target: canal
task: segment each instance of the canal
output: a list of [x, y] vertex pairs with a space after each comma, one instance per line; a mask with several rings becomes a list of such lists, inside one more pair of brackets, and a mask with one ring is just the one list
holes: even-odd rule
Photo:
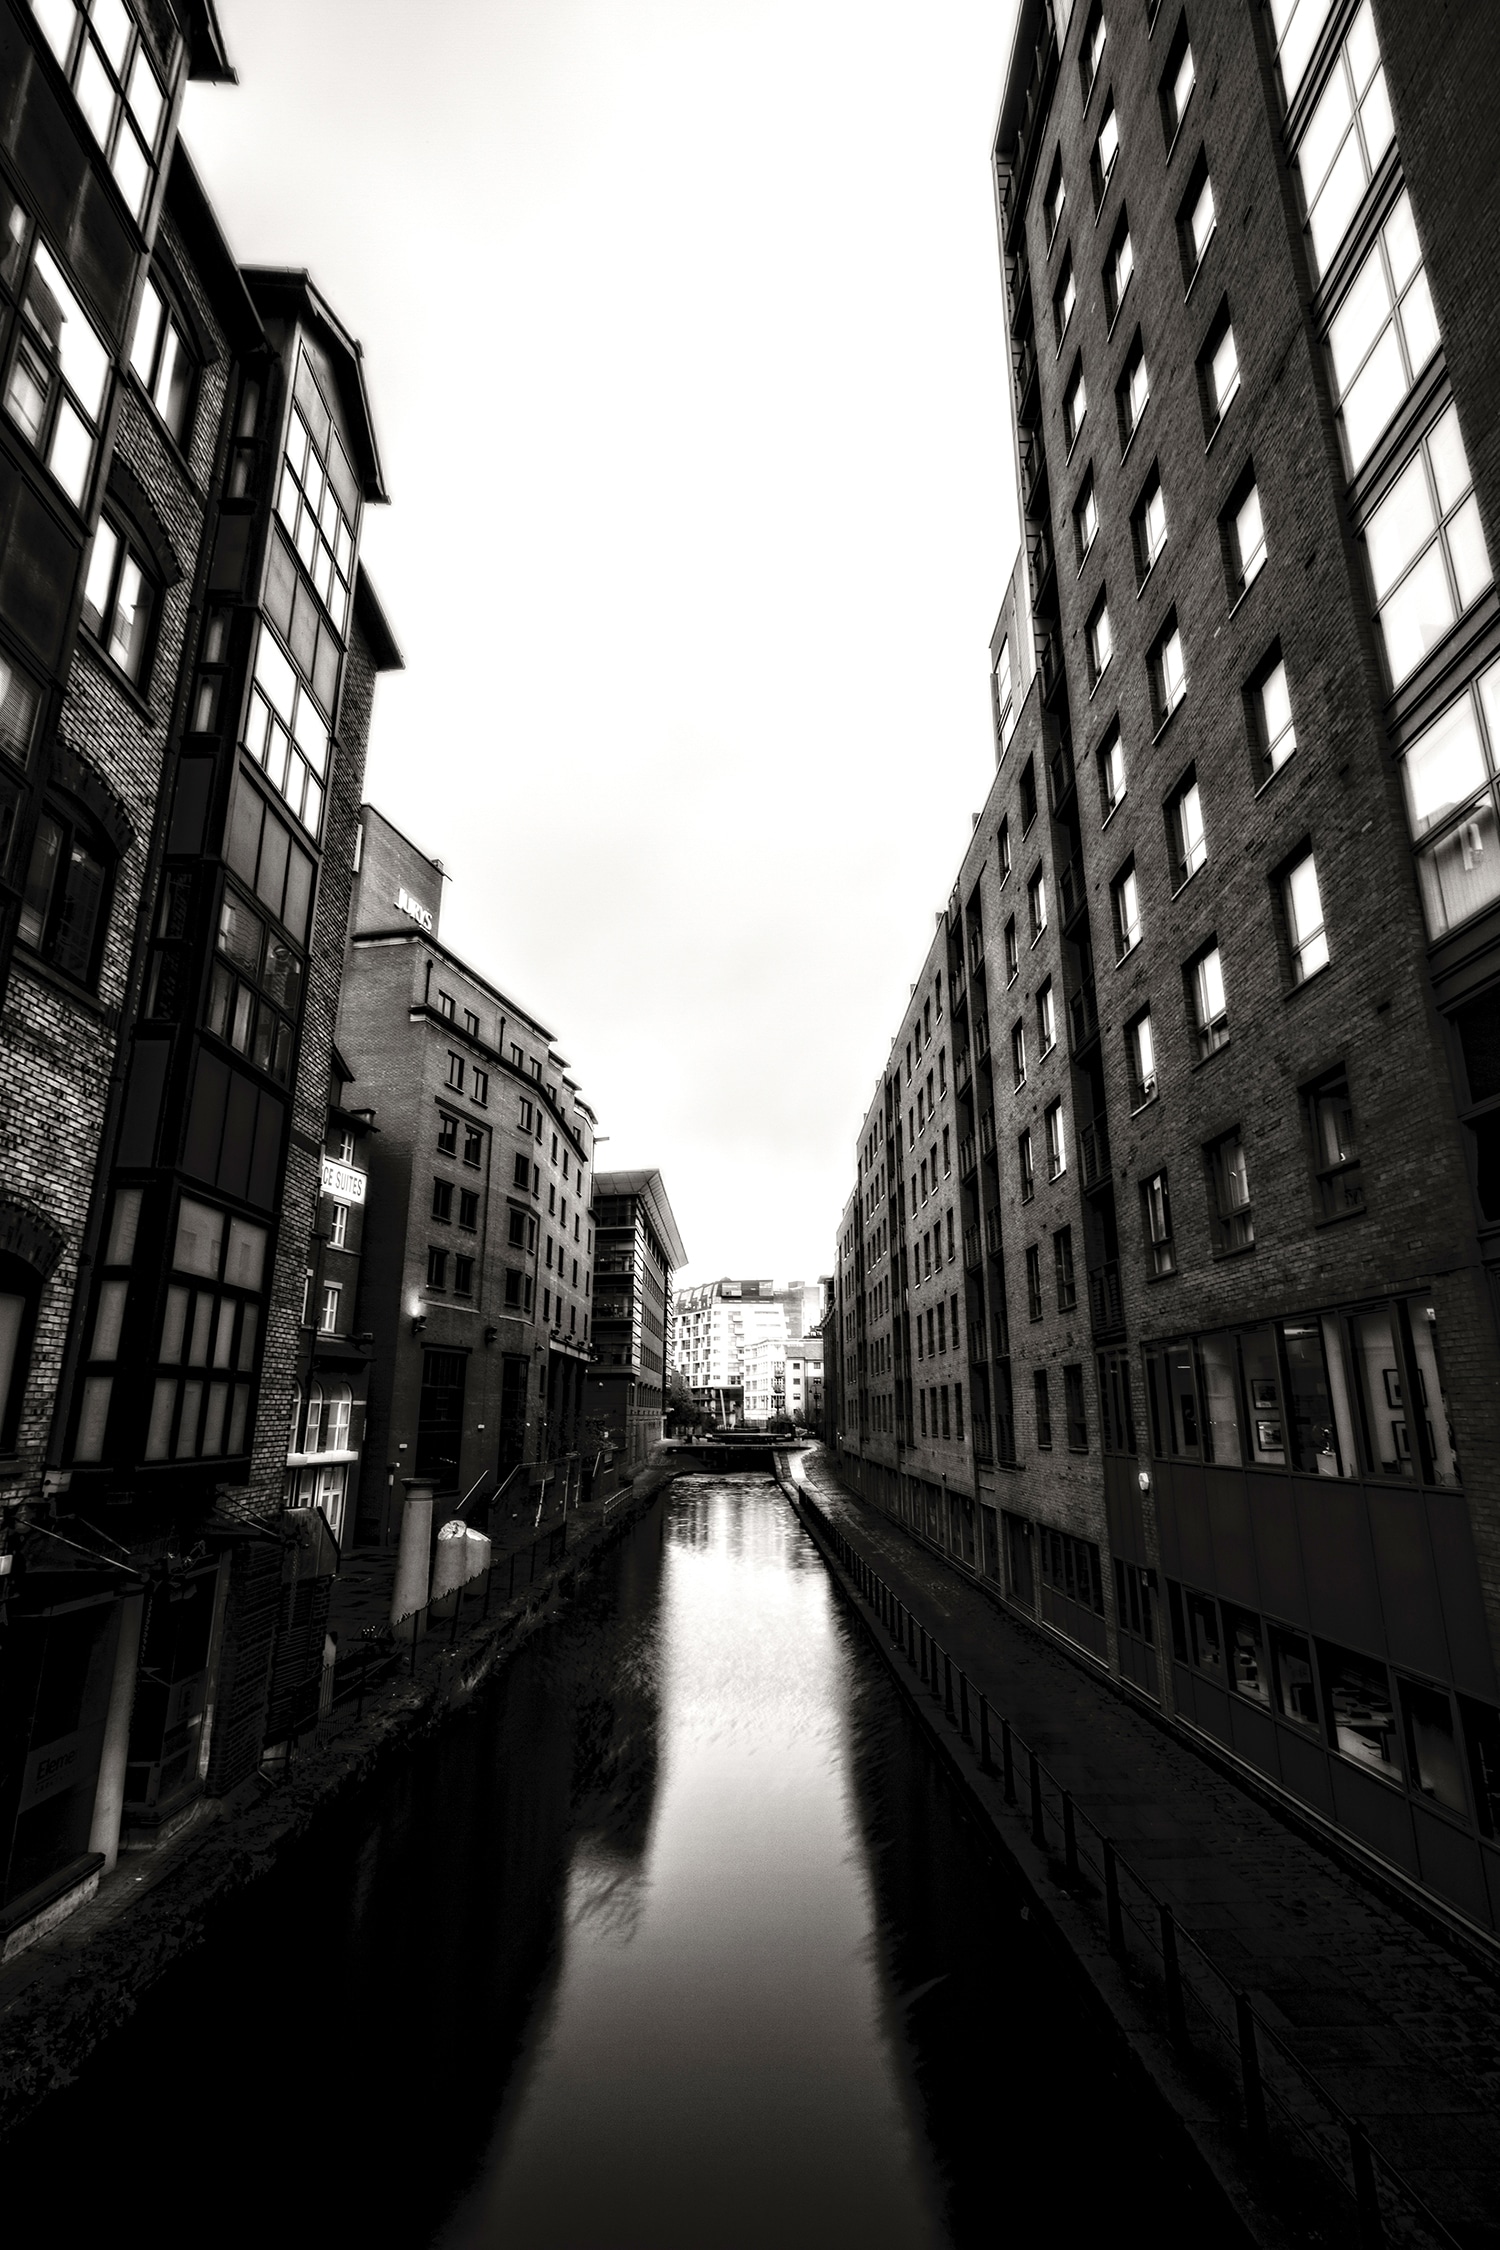
[[50, 2213], [50, 2230], [80, 2242], [116, 2234], [131, 2212], [159, 2243], [368, 2243], [395, 2250], [737, 2250], [740, 2245], [926, 2246], [1085, 2240], [1151, 2226], [1228, 2240], [1223, 2210], [1185, 2175], [1178, 2140], [1123, 2070], [940, 1769], [919, 1727], [775, 1485], [766, 1479], [687, 1477], [676, 1482], [486, 1694], [259, 1887], [208, 1947], [181, 1966], [4, 2157], [4, 2208]]

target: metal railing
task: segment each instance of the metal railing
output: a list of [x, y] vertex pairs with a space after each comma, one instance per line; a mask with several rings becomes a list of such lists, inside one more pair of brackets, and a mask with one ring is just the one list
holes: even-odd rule
[[926, 1694], [976, 1758], [980, 1774], [997, 1785], [1003, 1805], [1025, 1821], [1034, 1847], [1048, 1854], [1053, 1881], [1102, 1922], [1110, 1952], [1122, 1964], [1146, 1972], [1147, 1984], [1180, 2057], [1216, 2065], [1237, 2083], [1243, 2130], [1255, 2157], [1311, 2155], [1351, 2209], [1361, 2250], [1396, 2241], [1426, 2240], [1444, 2250], [1462, 2250], [1453, 2234], [1281, 2035], [1073, 1796], [1009, 1719], [996, 1712], [934, 1636], [801, 1487], [794, 1503], [806, 1526], [827, 1549], [910, 1669], [912, 1694]]

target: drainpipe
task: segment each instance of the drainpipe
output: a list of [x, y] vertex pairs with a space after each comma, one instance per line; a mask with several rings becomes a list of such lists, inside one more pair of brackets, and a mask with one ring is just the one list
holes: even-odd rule
[[103, 1875], [114, 1871], [118, 1858], [130, 1730], [146, 1597], [144, 1588], [127, 1593], [120, 1602], [120, 1618], [88, 1849], [104, 1855]]

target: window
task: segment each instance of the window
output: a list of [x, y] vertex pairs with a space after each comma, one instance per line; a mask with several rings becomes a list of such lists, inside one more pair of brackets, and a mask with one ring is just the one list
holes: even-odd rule
[[448, 1055], [447, 1084], [450, 1089], [462, 1092], [465, 1081], [465, 1064], [462, 1057], [450, 1051]]
[[1190, 963], [1184, 972], [1196, 1057], [1200, 1061], [1205, 1060], [1229, 1042], [1227, 1010], [1220, 950], [1215, 942]]
[[1267, 560], [1267, 548], [1258, 488], [1252, 476], [1247, 486], [1243, 483], [1221, 522], [1221, 527], [1230, 601], [1238, 600], [1259, 575]]
[[1181, 257], [1185, 284], [1190, 290], [1215, 229], [1216, 211], [1212, 183], [1205, 154], [1201, 152], [1189, 180], [1187, 192], [1179, 208], [1177, 221]]
[[457, 1152], [457, 1136], [458, 1126], [455, 1118], [440, 1113], [437, 1146], [438, 1153], [453, 1157]]
[[479, 1035], [480, 1028], [478, 1016], [467, 1008], [464, 1012], [464, 1025], [467, 1035], [477, 1039]]
[[1186, 688], [1185, 663], [1181, 637], [1174, 611], [1156, 642], [1148, 659], [1154, 719], [1158, 730], [1163, 726], [1184, 698]]
[[1249, 733], [1255, 750], [1259, 781], [1262, 785], [1289, 760], [1297, 746], [1284, 661], [1277, 643], [1244, 692]]
[[452, 1213], [453, 1188], [451, 1182], [440, 1178], [434, 1178], [433, 1185], [431, 1215], [434, 1220], [446, 1223], [451, 1221]]
[[1500, 834], [1492, 775], [1500, 761], [1500, 667], [1493, 666], [1419, 737], [1401, 761], [1409, 828], [1418, 848], [1417, 871], [1429, 933], [1434, 939], [1478, 912], [1500, 893]]
[[482, 1164], [484, 1153], [484, 1135], [481, 1129], [471, 1125], [464, 1125], [463, 1163], [476, 1167]]
[[145, 1451], [148, 1461], [248, 1453], [252, 1434], [248, 1411], [262, 1283], [268, 1243], [267, 1229], [184, 1195], [179, 1206], [173, 1257], [175, 1279], [166, 1292], [157, 1360], [167, 1370], [155, 1379]]
[[1020, 797], [1023, 835], [1028, 831], [1036, 816], [1038, 801], [1034, 758], [1028, 758], [1022, 772], [1020, 780]]
[[1158, 1089], [1151, 1016], [1148, 1009], [1135, 1017], [1126, 1028], [1125, 1038], [1132, 1110], [1138, 1109], [1156, 1098]]
[[1102, 593], [1087, 621], [1086, 630], [1086, 643], [1091, 693], [1098, 684], [1111, 659], [1113, 651], [1112, 631], [1106, 597]]
[[83, 625], [130, 680], [139, 685], [143, 677], [150, 627], [155, 607], [155, 588], [134, 552], [107, 519], [101, 518], [94, 537], [85, 587], [82, 615]]
[[1096, 754], [1102, 812], [1106, 822], [1124, 796], [1126, 784], [1123, 750], [1119, 727], [1116, 722], [1110, 728]]
[[471, 1231], [477, 1230], [479, 1197], [477, 1191], [465, 1189], [460, 1192], [458, 1225], [462, 1228]]
[[1037, 942], [1047, 927], [1047, 904], [1044, 872], [1039, 866], [1028, 883], [1028, 904], [1032, 942]]
[[1063, 416], [1065, 439], [1069, 451], [1075, 443], [1083, 424], [1087, 409], [1087, 392], [1081, 358], [1076, 364], [1063, 399]]
[[1119, 154], [1119, 130], [1116, 110], [1111, 96], [1106, 102], [1091, 159], [1091, 175], [1096, 209], [1102, 205]]
[[359, 486], [320, 396], [304, 352], [300, 358], [276, 505], [277, 513], [339, 634], [344, 630], [349, 605]]
[[1004, 945], [1007, 983], [1013, 981], [1018, 973], [1019, 961], [1017, 927], [1015, 917], [1011, 916], [1007, 920], [1004, 927]]
[[525, 1246], [527, 1223], [527, 1214], [513, 1207], [508, 1210], [507, 1238], [510, 1245], [518, 1248]]
[[1055, 156], [1044, 197], [1044, 218], [1048, 242], [1054, 238], [1058, 224], [1066, 203], [1066, 190], [1063, 175], [1060, 150]]
[[1094, 86], [1105, 49], [1107, 33], [1099, 0], [1095, 1], [1081, 40], [1079, 63], [1083, 104], [1086, 109]]
[[1112, 914], [1117, 960], [1123, 960], [1141, 940], [1141, 927], [1138, 882], [1132, 857], [1111, 885]]
[[1365, 1209], [1354, 1116], [1346, 1072], [1337, 1070], [1304, 1089], [1304, 1102], [1313, 1145], [1315, 1177], [1322, 1216], [1326, 1219], [1341, 1218]]
[[1197, 366], [1207, 435], [1212, 438], [1239, 388], [1240, 373], [1233, 327], [1226, 307], [1218, 316]]
[[125, 5], [96, 0], [86, 21], [81, 0], [34, 0], [34, 11], [42, 33], [71, 84], [79, 106], [108, 163], [133, 218], [143, 221], [154, 176], [153, 159], [165, 109], [165, 98], [143, 39]]
[[306, 830], [316, 838], [320, 830], [329, 746], [328, 733], [311, 696], [269, 628], [260, 625], [244, 740], [248, 753], [263, 770]]
[[1159, 88], [1159, 95], [1165, 139], [1169, 152], [1176, 139], [1195, 83], [1195, 68], [1185, 15], [1181, 20], [1168, 53], [1166, 69]]
[[1086, 476], [1073, 510], [1073, 525], [1077, 560], [1080, 570], [1097, 534], [1099, 521], [1094, 481], [1091, 470]]
[[1002, 819], [997, 835], [997, 851], [1001, 884], [1008, 880], [1012, 867], [1012, 859], [1008, 817]]
[[1044, 1056], [1050, 1052], [1056, 1042], [1055, 1006], [1052, 982], [1049, 978], [1042, 986], [1036, 995], [1036, 1008], [1039, 1056]]
[[330, 1224], [329, 1243], [332, 1248], [347, 1248], [348, 1226], [350, 1206], [340, 1202], [335, 1202], [332, 1207]]
[[1167, 535], [1167, 521], [1163, 489], [1158, 469], [1154, 464], [1132, 515], [1132, 531], [1138, 583], [1143, 584], [1165, 546]]
[[1247, 1162], [1238, 1127], [1211, 1144], [1207, 1151], [1212, 1191], [1217, 1253], [1226, 1254], [1252, 1247], [1255, 1240]]
[[1003, 758], [1016, 722], [1012, 663], [1008, 638], [1002, 642], [993, 666], [991, 683], [998, 758]]
[[470, 1097], [477, 1105], [486, 1106], [488, 1093], [488, 1071], [476, 1066], [472, 1069]]
[[1055, 1100], [1045, 1111], [1044, 1120], [1049, 1180], [1055, 1180], [1065, 1172], [1067, 1162], [1064, 1119], [1061, 1100]]
[[1404, 189], [1329, 327], [1328, 344], [1349, 473], [1358, 471], [1440, 342], [1408, 195]]
[[439, 1014], [443, 1020], [450, 1022], [455, 1021], [455, 1002], [452, 995], [440, 989], [438, 994]]
[[15, 329], [5, 391], [6, 412], [75, 506], [84, 509], [110, 373], [109, 355], [56, 262], [39, 237], [34, 237], [33, 257]]
[[1107, 318], [1111, 329], [1117, 317], [1134, 268], [1133, 247], [1127, 218], [1123, 213], [1113, 236], [1104, 271], [1104, 289]]
[[1013, 1082], [1017, 1089], [1025, 1085], [1027, 1078], [1026, 1036], [1024, 1023], [1018, 1020], [1012, 1029], [1011, 1041], [1013, 1065]]
[[1468, 1811], [1463, 1782], [1463, 1762], [1458, 1745], [1451, 1699], [1445, 1689], [1404, 1679], [1398, 1681], [1403, 1716], [1409, 1781], [1416, 1790], [1461, 1816]]
[[1034, 1166], [1032, 1136], [1029, 1129], [1022, 1132], [1018, 1138], [1018, 1161], [1020, 1181], [1020, 1199], [1024, 1204], [1032, 1199], [1034, 1192]]
[[1161, 1278], [1176, 1272], [1171, 1209], [1167, 1173], [1163, 1169], [1141, 1183], [1141, 1196], [1144, 1232], [1148, 1259], [1153, 1277]]
[[427, 1269], [427, 1283], [429, 1287], [440, 1290], [446, 1287], [447, 1262], [449, 1253], [446, 1249], [430, 1246], [428, 1250]]
[[1365, 524], [1364, 533], [1376, 605], [1392, 687], [1401, 685], [1491, 583], [1492, 573], [1455, 407], [1449, 406]]
[[1081, 1365], [1067, 1365], [1063, 1370], [1068, 1448], [1075, 1452], [1088, 1452], [1087, 1420], [1084, 1396], [1083, 1371]]
[[1057, 1306], [1058, 1312], [1068, 1312], [1076, 1306], [1077, 1296], [1071, 1227], [1064, 1227], [1053, 1234], [1054, 1266]]
[[1065, 254], [1058, 284], [1053, 296], [1053, 317], [1055, 345], [1060, 350], [1076, 305], [1077, 292], [1070, 254]]
[[339, 1313], [342, 1291], [340, 1284], [324, 1284], [318, 1324], [319, 1332], [326, 1334], [334, 1334], [338, 1332]]
[[[4, 652], [0, 650], [0, 750], [24, 769], [28, 763], [40, 697], [39, 690]], [[0, 779], [0, 871], [7, 865], [17, 801]]]
[[514, 1160], [514, 1185], [523, 1190], [529, 1189], [531, 1182], [531, 1166], [526, 1154], [517, 1154]]
[[454, 1270], [454, 1290], [457, 1295], [472, 1295], [473, 1284], [474, 1258], [470, 1255], [461, 1254], [456, 1256]]
[[1206, 863], [1207, 851], [1200, 791], [1194, 767], [1190, 769], [1167, 803], [1165, 815], [1172, 888], [1177, 891]]
[[1388, 1780], [1399, 1782], [1401, 1777], [1396, 1744], [1396, 1719], [1391, 1697], [1389, 1675], [1381, 1662], [1321, 1641], [1316, 1644], [1330, 1739], [1336, 1751]]
[[1034, 1403], [1036, 1424], [1036, 1442], [1039, 1449], [1052, 1449], [1052, 1430], [1050, 1410], [1048, 1375], [1046, 1369], [1038, 1368], [1033, 1370]]
[[115, 856], [103, 834], [82, 808], [69, 799], [48, 797], [38, 821], [24, 884], [16, 933], [19, 944], [83, 986], [94, 982], [109, 909]]
[[1140, 422], [1149, 398], [1149, 377], [1141, 339], [1137, 335], [1128, 354], [1116, 390], [1116, 401], [1122, 454], [1127, 451]]
[[1289, 106], [1294, 98], [1329, 10], [1331, 0], [1269, 0], [1277, 44], [1276, 58], [1281, 80], [1283, 99]]
[[1362, 202], [1368, 185], [1395, 133], [1369, 0], [1364, 0], [1297, 146], [1296, 155], [1315, 274], [1325, 273]]
[[1026, 1249], [1027, 1294], [1029, 1318], [1033, 1321], [1041, 1320], [1044, 1312], [1041, 1273], [1040, 1248], [1033, 1244]]
[[[528, 1099], [522, 1098], [519, 1102], [519, 1124], [522, 1131], [529, 1134], [533, 1127], [533, 1105]], [[520, 1050], [512, 1049], [512, 1060], [518, 1060]]]
[[[505, 1273], [504, 1288], [504, 1302], [507, 1309], [521, 1309], [523, 1274], [516, 1269], [507, 1268]], [[527, 1294], [530, 1294], [528, 1282]]]
[[[221, 902], [206, 1021], [208, 1030], [284, 1085], [289, 1080], [302, 976], [301, 956], [227, 880]], [[152, 1010], [158, 1013], [162, 999], [160, 957], [153, 965]]]
[[1293, 983], [1299, 986], [1328, 963], [1330, 957], [1314, 854], [1309, 851], [1295, 862], [1281, 879]]
[[183, 448], [187, 444], [196, 372], [195, 358], [182, 324], [166, 303], [152, 281], [145, 283], [129, 364], [173, 439]]

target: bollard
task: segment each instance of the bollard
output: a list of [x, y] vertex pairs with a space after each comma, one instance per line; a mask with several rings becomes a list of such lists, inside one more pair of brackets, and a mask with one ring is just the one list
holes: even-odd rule
[[1035, 1751], [1028, 1751], [1031, 1830], [1033, 1843], [1040, 1849], [1045, 1849], [1046, 1841], [1039, 1762]]
[[1106, 1838], [1103, 1843], [1104, 1868], [1109, 1946], [1116, 1957], [1123, 1959], [1125, 1955], [1125, 1942], [1116, 1856], [1112, 1843]]
[[1074, 1807], [1070, 1792], [1062, 1791], [1065, 1864], [1067, 1879], [1070, 1884], [1076, 1884], [1080, 1876]]
[[1255, 2029], [1255, 2021], [1248, 1996], [1238, 1990], [1235, 1995], [1236, 2019], [1247, 2133], [1253, 2148], [1260, 2157], [1269, 2153], [1269, 2135]]
[[1347, 2126], [1357, 2208], [1361, 2250], [1381, 2250], [1385, 2238], [1373, 2160], [1366, 2131], [1356, 2120], [1349, 2119]]
[[1187, 2045], [1187, 2030], [1182, 1979], [1177, 1949], [1175, 1921], [1170, 1907], [1163, 1902], [1159, 1904], [1159, 1913], [1167, 2014], [1169, 2031], [1174, 2043], [1180, 2046]]
[[972, 1743], [972, 1735], [969, 1705], [969, 1693], [966, 1675], [960, 1670], [959, 1678], [960, 1700], [960, 1731], [962, 1740]]
[[980, 1759], [981, 1771], [991, 1776], [995, 1771], [991, 1748], [989, 1707], [985, 1696], [981, 1691], [980, 1698]]
[[1008, 1718], [1002, 1718], [1003, 1799], [1008, 1805], [1016, 1804], [1013, 1744], [1011, 1728]]

